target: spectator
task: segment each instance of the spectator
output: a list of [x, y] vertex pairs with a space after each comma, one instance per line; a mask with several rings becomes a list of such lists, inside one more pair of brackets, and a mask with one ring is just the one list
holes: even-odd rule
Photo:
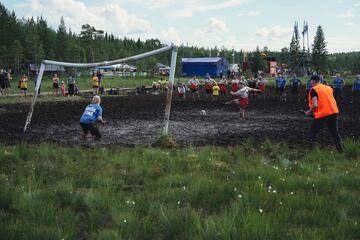
[[334, 95], [336, 101], [340, 101], [341, 103], [343, 99], [343, 88], [345, 84], [345, 82], [341, 77], [339, 73], [336, 76], [335, 80], [333, 81]]
[[12, 70], [10, 69], [9, 68], [7, 74], [6, 72], [5, 85], [5, 95], [9, 95], [10, 93], [11, 86], [12, 74], [11, 76]]
[[92, 82], [93, 94], [96, 95], [98, 94], [100, 84], [99, 79], [94, 73], [92, 76]]
[[61, 92], [61, 94], [64, 98], [65, 96], [65, 84], [63, 80], [61, 83], [61, 90], [60, 88]]
[[5, 75], [6, 77], [5, 72], [2, 68], [0, 71], [0, 93], [1, 95], [5, 95]]
[[99, 69], [96, 74], [97, 78], [98, 76], [99, 82], [99, 87], [102, 86], [102, 75]]
[[57, 96], [59, 87], [59, 78], [56, 72], [53, 76], [52, 80], [53, 84], [53, 95], [56, 96]]
[[76, 96], [80, 96], [81, 94], [79, 89], [77, 85], [75, 83], [74, 90], [74, 95]]
[[27, 88], [28, 76], [27, 78], [26, 74], [22, 74], [24, 75], [20, 78], [19, 85], [21, 95], [25, 97], [27, 96]]
[[67, 82], [68, 88], [68, 97], [70, 96], [74, 96], [74, 91], [75, 83], [76, 83], [75, 79], [72, 75], [70, 76], [69, 77]]

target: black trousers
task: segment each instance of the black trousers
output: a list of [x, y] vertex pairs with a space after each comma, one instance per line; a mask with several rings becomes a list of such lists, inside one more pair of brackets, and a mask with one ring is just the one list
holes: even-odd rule
[[95, 135], [96, 139], [100, 139], [101, 138], [101, 134], [99, 130], [96, 126], [95, 124], [86, 124], [80, 123], [80, 124], [85, 135], [87, 135], [89, 131], [94, 137]]
[[335, 88], [333, 92], [334, 97], [336, 100], [336, 101], [340, 100], [341, 102], [343, 99], [343, 91], [344, 90], [340, 89]]
[[336, 147], [339, 151], [342, 150], [342, 140], [339, 134], [338, 127], [338, 119], [337, 114], [333, 114], [322, 118], [314, 119], [310, 127], [310, 142], [312, 143], [316, 143], [316, 137], [317, 133], [321, 130], [324, 124], [326, 124], [331, 135], [335, 143]]

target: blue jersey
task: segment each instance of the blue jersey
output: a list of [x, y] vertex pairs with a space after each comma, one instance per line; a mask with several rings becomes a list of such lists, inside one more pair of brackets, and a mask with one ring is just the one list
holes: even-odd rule
[[102, 109], [100, 105], [96, 104], [89, 104], [86, 108], [83, 114], [80, 119], [80, 123], [85, 124], [92, 124], [96, 122], [98, 118], [98, 117], [102, 117]]
[[356, 91], [360, 91], [360, 79], [356, 79], [354, 82], [353, 86], [353, 90]]
[[306, 90], [310, 90], [311, 88], [311, 79], [307, 81]]
[[333, 81], [333, 85], [335, 89], [342, 89], [344, 85], [344, 80], [342, 78], [338, 77]]
[[296, 88], [297, 87], [301, 84], [301, 80], [299, 78], [295, 78], [295, 77], [291, 79], [290, 82], [292, 85], [292, 87]]
[[319, 82], [322, 84], [327, 85], [327, 84], [326, 80], [322, 79], [321, 78]]
[[276, 87], [279, 88], [285, 88], [286, 80], [287, 79], [283, 78], [278, 77], [275, 81], [276, 81]]

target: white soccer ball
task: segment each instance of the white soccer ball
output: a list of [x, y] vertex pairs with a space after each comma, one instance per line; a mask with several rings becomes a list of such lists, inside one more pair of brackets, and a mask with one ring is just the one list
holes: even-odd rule
[[204, 116], [207, 114], [205, 110], [201, 110], [200, 113], [203, 117]]

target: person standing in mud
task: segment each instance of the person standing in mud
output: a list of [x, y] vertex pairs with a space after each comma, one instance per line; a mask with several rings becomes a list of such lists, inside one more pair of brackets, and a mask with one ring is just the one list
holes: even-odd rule
[[83, 134], [82, 139], [85, 140], [89, 132], [94, 136], [95, 136], [95, 140], [100, 140], [101, 138], [101, 134], [99, 130], [96, 126], [96, 122], [101, 122], [99, 123], [105, 124], [105, 122], [102, 117], [102, 113], [103, 111], [100, 105], [101, 101], [101, 97], [97, 95], [93, 97], [92, 102], [92, 103], [88, 105], [85, 109], [85, 110], [80, 119], [80, 124], [83, 131]]
[[343, 100], [343, 90], [345, 83], [345, 82], [342, 77], [341, 79], [339, 72], [336, 76], [335, 80], [333, 81], [334, 95], [335, 98], [337, 102], [338, 101], [342, 102]]
[[291, 94], [292, 92], [292, 98], [296, 98], [299, 102], [299, 87], [301, 84], [301, 80], [299, 79], [295, 73], [294, 72], [293, 77], [290, 81], [290, 82], [292, 89]]
[[199, 101], [200, 99], [200, 95], [198, 89], [199, 85], [199, 81], [197, 79], [195, 75], [193, 78], [188, 81], [188, 86], [192, 94], [193, 100], [195, 103], [195, 97], [196, 99], [195, 95], [197, 95]]
[[238, 97], [237, 98], [227, 102], [224, 104], [228, 104], [235, 103], [239, 105], [240, 113], [240, 117], [244, 119], [245, 117], [245, 112], [248, 106], [249, 102], [249, 92], [260, 92], [261, 90], [253, 88], [248, 87], [242, 82], [240, 82], [239, 85], [239, 90], [236, 92], [231, 92], [230, 91], [231, 95]]
[[275, 80], [276, 87], [276, 91], [279, 95], [281, 101], [286, 101], [286, 94], [285, 90], [286, 84], [286, 80], [283, 76], [282, 74], [279, 74], [277, 78]]
[[260, 75], [256, 83], [256, 87], [260, 90], [262, 95], [263, 95], [263, 99], [265, 102], [266, 96], [266, 84], [269, 82], [265, 79], [264, 79], [262, 75]]
[[352, 92], [353, 90], [353, 101], [352, 99], [351, 103], [360, 103], [360, 74], [358, 74], [356, 79], [353, 83]]
[[311, 124], [309, 133], [310, 137], [310, 143], [313, 145], [317, 144], [316, 136], [318, 132], [322, 129], [323, 125], [326, 124], [330, 133], [334, 140], [336, 148], [340, 153], [343, 149], [342, 139], [339, 134], [338, 129], [338, 118], [339, 110], [335, 98], [333, 94], [333, 89], [330, 87], [320, 83], [320, 77], [314, 74], [311, 78], [312, 87], [309, 93], [308, 98], [309, 106], [309, 110], [305, 112], [305, 116], [314, 116], [314, 119]]

